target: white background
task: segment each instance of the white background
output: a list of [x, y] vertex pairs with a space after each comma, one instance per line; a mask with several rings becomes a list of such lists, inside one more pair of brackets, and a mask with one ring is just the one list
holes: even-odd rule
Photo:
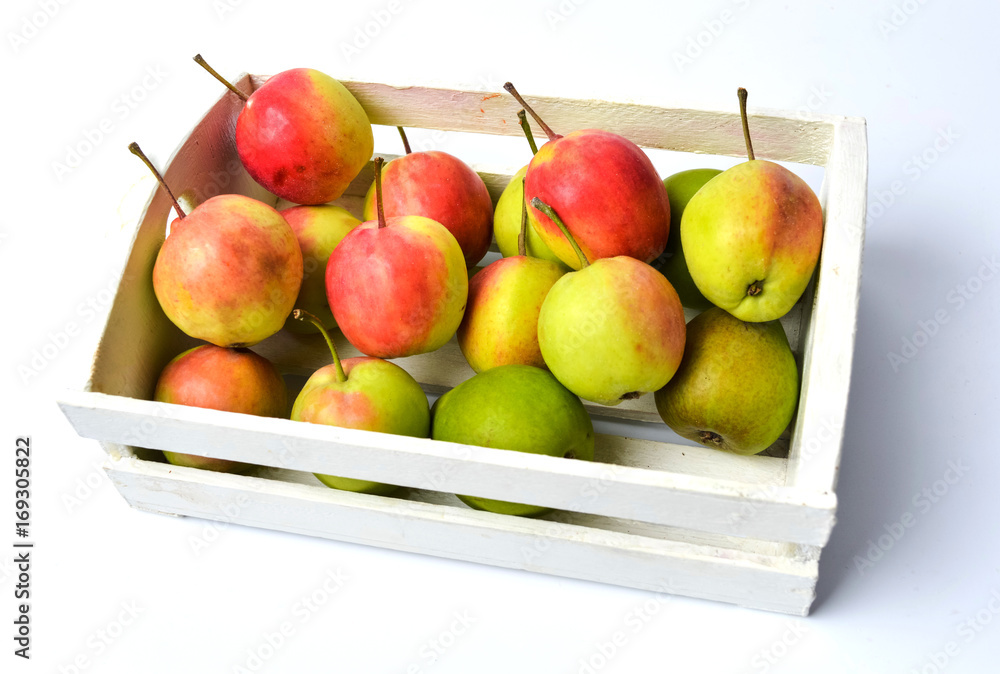
[[[58, 672], [84, 655], [92, 672], [231, 672], [286, 619], [296, 628], [262, 670], [275, 672], [575, 672], [620, 630], [627, 640], [597, 671], [996, 672], [1000, 638], [1000, 583], [996, 440], [999, 284], [971, 281], [1000, 249], [997, 222], [997, 3], [900, 0], [806, 3], [768, 1], [688, 3], [601, 1], [471, 3], [399, 0], [398, 13], [352, 56], [343, 53], [387, 0], [345, 2], [183, 1], [164, 3], [68, 0], [43, 21], [36, 0], [3, 2], [3, 73], [0, 254], [4, 293], [2, 444], [11, 465], [15, 436], [30, 433], [34, 444], [33, 658], [29, 664], [12, 655], [13, 579], [7, 530], [0, 532], [0, 634], [2, 671]], [[196, 556], [189, 541], [205, 533], [206, 522], [132, 511], [101, 475], [99, 445], [76, 437], [54, 403], [61, 390], [82, 386], [109, 301], [108, 288], [125, 254], [131, 209], [149, 193], [149, 178], [125, 145], [136, 139], [161, 163], [221, 91], [190, 59], [198, 51], [226, 75], [310, 66], [344, 79], [486, 87], [511, 79], [526, 93], [621, 99], [638, 96], [668, 105], [734, 110], [737, 85], [749, 87], [752, 106], [866, 116], [871, 160], [869, 217], [854, 373], [839, 488], [838, 523], [820, 564], [819, 596], [811, 618], [797, 619], [681, 597], [658, 602], [648, 593], [233, 526], [223, 529], [209, 549]], [[305, 624], [293, 611], [333, 568], [349, 579]], [[81, 329], [39, 373], [25, 380], [17, 370], [74, 321]], [[110, 120], [95, 149], [70, 172], [58, 177], [53, 165], [103, 120]], [[857, 560], [908, 511], [916, 522], [873, 563], [859, 570]], [[970, 467], [931, 507], [918, 507], [920, 493], [944, 478], [950, 461]], [[935, 312], [946, 319], [905, 363], [889, 361]], [[0, 523], [12, 516], [12, 469], [1, 468]], [[455, 639], [445, 636], [463, 611], [474, 623]], [[636, 625], [634, 611], [649, 601], [656, 613]], [[451, 645], [433, 662], [426, 649], [440, 639]], [[391, 136], [380, 135], [377, 150], [399, 152]], [[465, 156], [459, 140], [441, 148]], [[979, 289], [959, 303], [960, 287]], [[977, 619], [981, 632], [960, 627]], [[122, 604], [140, 611], [132, 621]]]

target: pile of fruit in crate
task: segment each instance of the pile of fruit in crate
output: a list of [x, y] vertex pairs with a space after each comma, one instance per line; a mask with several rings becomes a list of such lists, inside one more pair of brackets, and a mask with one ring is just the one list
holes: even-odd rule
[[[277, 418], [287, 413], [287, 387], [274, 365], [248, 348], [281, 330], [321, 333], [330, 347], [332, 363], [311, 375], [291, 407], [292, 420], [586, 460], [594, 456], [594, 430], [581, 399], [609, 406], [653, 392], [660, 417], [678, 434], [714, 449], [756, 455], [776, 441], [795, 415], [799, 388], [798, 368], [779, 320], [803, 294], [818, 260], [824, 228], [820, 202], [805, 182], [781, 165], [754, 158], [746, 112], [746, 90], [740, 89], [740, 107], [749, 160], [727, 170], [697, 169], [661, 178], [642, 149], [621, 135], [591, 128], [559, 135], [540, 118], [509, 83], [505, 87], [522, 109], [518, 114], [534, 157], [511, 180], [494, 208], [483, 179], [460, 159], [440, 151], [412, 152], [400, 128], [407, 154], [387, 163], [376, 156], [374, 180], [364, 202], [364, 223], [331, 201], [337, 200], [373, 157], [373, 129], [361, 104], [341, 83], [314, 69], [282, 71], [248, 96], [222, 78], [198, 56], [196, 60], [245, 101], [235, 128], [235, 146], [249, 175], [272, 194], [298, 205], [280, 211], [242, 194], [217, 195], [185, 214], [171, 193], [177, 215], [154, 263], [153, 288], [164, 313], [182, 332], [208, 343], [177, 355], [163, 370], [155, 390], [155, 400]], [[455, 337], [475, 375], [440, 397], [432, 409], [418, 382], [391, 359], [434, 351]], [[318, 474], [329, 487], [376, 494], [390, 493], [393, 485]], [[165, 451], [172, 464], [239, 472], [247, 465]], [[512, 514], [537, 514], [540, 507], [462, 496], [473, 507]], [[337, 329], [365, 356], [340, 360], [328, 331]], [[549, 138], [540, 148], [533, 139], [524, 110], [531, 114]], [[503, 258], [477, 269], [494, 238]], [[704, 310], [685, 326], [684, 307]], [[131, 148], [171, 191], [134, 142]]]

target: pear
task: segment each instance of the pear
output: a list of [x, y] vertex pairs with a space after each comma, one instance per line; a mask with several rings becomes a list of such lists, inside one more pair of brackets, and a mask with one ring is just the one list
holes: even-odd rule
[[[293, 313], [293, 318], [309, 322], [322, 334], [330, 349], [333, 363], [319, 369], [310, 376], [295, 400], [290, 416], [291, 420], [415, 437], [429, 437], [430, 413], [426, 395], [410, 374], [396, 364], [377, 358], [359, 357], [340, 360], [333, 342], [320, 319], [297, 308]], [[355, 492], [384, 495], [396, 490], [396, 486], [377, 482], [322, 474], [315, 476], [328, 487]]]
[[669, 383], [655, 394], [656, 407], [663, 421], [679, 435], [709, 447], [744, 455], [758, 454], [775, 442], [792, 420], [797, 406], [799, 383], [797, 366], [781, 324], [777, 321], [749, 323], [741, 321], [720, 308], [714, 307], [694, 317], [687, 327], [687, 343], [681, 366]]
[[[594, 452], [594, 432], [591, 419], [580, 400], [558, 382], [549, 372], [528, 365], [510, 364], [487, 370], [460, 384], [440, 397], [432, 408], [432, 437], [437, 440], [515, 451], [592, 461]], [[528, 516], [545, 512], [549, 508], [479, 497], [458, 495], [465, 503], [477, 509], [506, 514]]]
[[823, 216], [821, 206], [815, 194], [803, 180], [787, 169], [773, 162], [754, 159], [746, 113], [746, 89], [739, 89], [741, 113], [749, 160], [725, 171], [706, 183], [687, 204], [681, 220], [681, 243], [691, 277], [706, 299], [744, 321], [771, 321], [785, 315], [799, 299], [809, 282], [819, 257], [823, 233]]
[[676, 290], [683, 305], [693, 309], [704, 310], [713, 305], [701, 294], [690, 275], [681, 243], [680, 230], [682, 215], [689, 201], [705, 183], [723, 171], [717, 169], [703, 168], [683, 171], [673, 174], [663, 181], [669, 197], [671, 221], [667, 245], [664, 253], [651, 264], [664, 274]]
[[535, 197], [531, 204], [559, 226], [579, 257], [581, 270], [565, 274], [549, 290], [538, 317], [538, 343], [546, 365], [561, 383], [581, 398], [606, 405], [615, 405], [661, 388], [671, 379], [680, 363], [684, 351], [685, 323], [682, 305], [670, 282], [650, 265], [626, 255], [589, 261], [552, 207]]

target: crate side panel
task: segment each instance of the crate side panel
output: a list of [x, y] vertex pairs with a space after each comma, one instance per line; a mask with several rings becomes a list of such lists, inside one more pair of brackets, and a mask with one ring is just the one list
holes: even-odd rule
[[[610, 470], [603, 464], [289, 421], [89, 393], [68, 394], [61, 407], [81, 436], [269, 466], [273, 466], [512, 501], [767, 540], [823, 544], [832, 526], [833, 496], [826, 494], [808, 494], [783, 486], [752, 484], [623, 466]], [[600, 486], [600, 497], [592, 500], [587, 494]], [[131, 442], [139, 428], [143, 442]], [[747, 519], [739, 514], [748, 510], [753, 515]]]
[[[555, 131], [565, 134], [578, 129], [598, 128], [621, 134], [642, 147], [731, 156], [745, 156], [746, 149], [735, 99], [732, 111], [720, 112], [667, 108], [642, 103], [603, 101], [540, 96], [522, 92], [526, 100]], [[520, 105], [506, 92], [489, 92], [414, 86], [403, 87], [363, 82], [343, 81], [344, 85], [359, 99], [373, 124], [516, 136], [523, 135], [515, 117]], [[749, 116], [757, 158], [822, 165], [827, 161], [832, 140], [832, 119], [819, 116], [792, 118], [773, 111], [753, 110]], [[536, 138], [545, 139], [543, 131], [532, 121]]]
[[613, 533], [565, 524], [532, 520], [341, 492], [315, 487], [266, 483], [249, 486], [237, 476], [197, 475], [185, 480], [187, 472], [144, 474], [134, 469], [115, 468], [109, 471], [112, 481], [130, 503], [144, 510], [233, 521], [241, 524], [498, 566], [727, 602], [760, 609], [806, 615], [814, 595], [817, 566], [809, 561], [781, 559]]
[[865, 128], [862, 122], [848, 122], [837, 127], [832, 157], [826, 171], [821, 197], [825, 214], [824, 240], [816, 287], [815, 303], [803, 341], [803, 377], [800, 406], [789, 455], [788, 485], [825, 492], [832, 492], [836, 484], [851, 376], [861, 281], [864, 225], [867, 193], [867, 149]]

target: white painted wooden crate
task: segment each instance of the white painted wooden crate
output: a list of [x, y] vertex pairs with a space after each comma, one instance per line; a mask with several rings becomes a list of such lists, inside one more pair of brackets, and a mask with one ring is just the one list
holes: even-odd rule
[[[99, 440], [109, 455], [105, 470], [127, 501], [140, 510], [234, 521], [260, 527], [734, 603], [749, 607], [806, 615], [814, 598], [819, 556], [835, 522], [836, 484], [852, 359], [860, 281], [867, 174], [866, 132], [863, 119], [757, 111], [750, 119], [758, 157], [824, 166], [825, 237], [817, 277], [798, 306], [783, 321], [802, 371], [802, 392], [795, 425], [770, 455], [741, 457], [705, 448], [599, 434], [593, 463], [158, 403], [150, 400], [161, 367], [193, 342], [167, 321], [152, 292], [151, 269], [164, 234], [170, 205], [162, 192], [154, 191], [138, 226], [86, 389], [65, 394], [59, 405], [81, 436]], [[622, 134], [644, 147], [733, 156], [745, 153], [738, 114], [529, 95], [538, 112], [556, 129], [602, 128]], [[488, 92], [344, 82], [366, 108], [373, 124], [518, 136], [512, 99]], [[274, 204], [275, 198], [254, 183], [240, 166], [232, 137], [241, 102], [225, 94], [180, 146], [166, 169], [167, 182], [197, 202], [219, 192], [240, 192]], [[288, 375], [307, 375], [330, 360], [322, 339], [281, 333], [254, 347]], [[445, 390], [472, 375], [454, 340], [438, 352], [398, 360], [431, 393]], [[249, 477], [171, 466], [154, 450], [171, 450], [267, 466]], [[454, 492], [549, 506], [557, 510], [537, 520], [474, 511], [461, 504]], [[393, 498], [326, 489], [311, 475], [314, 471], [407, 486]], [[660, 423], [650, 394], [615, 408], [589, 407], [599, 415]], [[340, 202], [356, 211], [372, 177], [370, 164]], [[501, 171], [478, 167], [495, 199], [518, 166]], [[358, 354], [338, 335], [343, 358]], [[260, 85], [264, 78], [244, 76], [241, 86]]]

